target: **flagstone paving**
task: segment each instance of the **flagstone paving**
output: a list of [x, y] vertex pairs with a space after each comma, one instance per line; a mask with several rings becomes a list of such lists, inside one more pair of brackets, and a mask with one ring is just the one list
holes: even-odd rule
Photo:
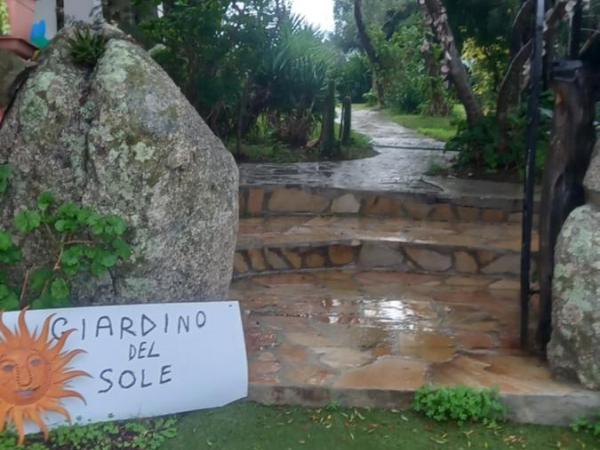
[[233, 282], [231, 296], [241, 302], [244, 316], [250, 371], [250, 398], [265, 403], [290, 403], [321, 404], [332, 399], [355, 406], [402, 406], [403, 396], [428, 383], [451, 386], [496, 387], [505, 395], [550, 397], [590, 395], [589, 399], [597, 401], [598, 397], [574, 385], [553, 380], [544, 361], [519, 350], [519, 326], [518, 291], [515, 285], [505, 285], [501, 278], [477, 276], [443, 276], [380, 271], [323, 271], [319, 272], [258, 276]]
[[[490, 288], [499, 280], [473, 277], [462, 278], [381, 272], [326, 272], [315, 274], [280, 275], [256, 278], [236, 283], [231, 294], [242, 301], [247, 323], [251, 364], [251, 381], [255, 383], [276, 382], [281, 383], [326, 384], [357, 388], [415, 389], [430, 379], [442, 384], [466, 381], [469, 374], [488, 373], [483, 379], [476, 379], [478, 385], [500, 385], [505, 391], [514, 392], [523, 388], [513, 380], [519, 373], [506, 377], [489, 369], [497, 360], [504, 364], [512, 361], [506, 357], [523, 358], [525, 371], [542, 365], [524, 357], [518, 349], [516, 291]], [[535, 380], [529, 380], [524, 383], [535, 392], [548, 386], [527, 384]], [[459, 373], [448, 369], [449, 365], [460, 367]]]
[[[455, 364], [468, 373], [482, 371], [500, 356], [519, 355], [517, 292], [513, 289], [493, 289], [499, 279], [478, 277], [452, 277], [386, 272], [329, 271], [317, 273], [292, 274], [256, 277], [234, 283], [231, 295], [240, 301], [245, 312], [252, 383], [313, 384], [365, 388], [415, 389], [428, 380], [452, 380], [446, 375], [449, 364]], [[518, 390], [518, 385], [493, 376], [493, 372], [481, 382], [502, 382], [504, 388], [511, 391]]]

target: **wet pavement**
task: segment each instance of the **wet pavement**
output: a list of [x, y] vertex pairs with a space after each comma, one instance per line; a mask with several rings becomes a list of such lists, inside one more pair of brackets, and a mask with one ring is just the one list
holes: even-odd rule
[[427, 176], [428, 171], [434, 166], [440, 168], [447, 167], [454, 157], [453, 152], [443, 152], [444, 143], [420, 135], [387, 119], [382, 112], [371, 110], [353, 111], [353, 129], [371, 138], [377, 155], [370, 158], [349, 161], [282, 164], [241, 164], [240, 169], [240, 182], [242, 186], [289, 185], [353, 190], [357, 191], [400, 192], [427, 194], [439, 194], [444, 197], [477, 196], [484, 198], [504, 198], [517, 199], [522, 197], [520, 185], [514, 184]]
[[518, 290], [513, 286], [506, 289], [501, 279], [481, 276], [448, 276], [369, 271], [324, 271], [320, 272], [260, 276], [235, 282], [231, 291], [232, 298], [239, 299], [243, 308], [249, 357], [251, 385], [280, 386], [297, 386], [334, 389], [412, 391], [426, 383], [441, 385], [468, 385], [474, 387], [498, 387], [503, 393], [560, 395], [577, 391], [577, 386], [553, 381], [544, 361], [519, 351], [519, 323]]
[[[519, 301], [521, 186], [511, 184], [425, 176], [431, 165], [448, 166], [453, 156], [442, 151], [443, 145], [388, 121], [380, 112], [365, 110], [354, 113], [354, 128], [372, 138], [378, 155], [368, 159], [340, 162], [285, 164], [246, 164], [241, 166], [240, 231], [230, 297], [239, 300], [243, 311], [249, 363], [250, 399], [263, 403], [323, 406], [333, 401], [348, 406], [404, 408], [410, 405], [414, 391], [425, 384], [498, 388], [516, 421], [568, 425], [573, 418], [600, 409], [600, 394], [588, 392], [577, 385], [554, 380], [544, 361], [519, 349], [520, 314]], [[534, 325], [537, 299], [533, 298], [531, 316]]]

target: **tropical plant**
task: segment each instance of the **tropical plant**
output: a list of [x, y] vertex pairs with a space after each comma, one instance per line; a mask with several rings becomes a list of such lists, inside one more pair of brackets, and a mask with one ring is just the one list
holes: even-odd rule
[[162, 44], [164, 50], [157, 52], [156, 59], [169, 73], [211, 128], [223, 138], [236, 135], [240, 138], [248, 134], [255, 125], [259, 117], [266, 114], [275, 131], [274, 136], [295, 145], [302, 145], [316, 122], [314, 111], [318, 106], [318, 98], [325, 84], [328, 58], [321, 56], [322, 37], [298, 18], [291, 16], [288, 9], [281, 7], [280, 2], [269, 0], [253, 0], [241, 3], [228, 0], [211, 0], [204, 2], [184, 1], [175, 2], [163, 17], [149, 21], [143, 27], [148, 41]]
[[[258, 70], [254, 80], [255, 103], [249, 107], [255, 111], [264, 111], [267, 115], [276, 135], [282, 142], [295, 146], [305, 146], [314, 128], [317, 124], [322, 110], [328, 72], [328, 55], [322, 43], [322, 36], [311, 27], [304, 24], [300, 18], [291, 16], [281, 22], [277, 38], [263, 56], [263, 63]], [[262, 109], [258, 104], [262, 102]]]

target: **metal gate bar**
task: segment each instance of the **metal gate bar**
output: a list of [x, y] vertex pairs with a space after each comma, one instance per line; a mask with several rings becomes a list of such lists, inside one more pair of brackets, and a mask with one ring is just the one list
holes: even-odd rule
[[529, 313], [531, 289], [531, 245], [534, 209], [535, 171], [535, 166], [537, 147], [537, 140], [540, 117], [539, 105], [542, 87], [543, 67], [544, 25], [545, 15], [545, 0], [537, 0], [536, 13], [536, 22], [534, 40], [534, 48], [531, 63], [530, 95], [528, 108], [529, 122], [527, 137], [527, 154], [523, 209], [521, 267], [521, 347], [526, 348], [529, 342]]

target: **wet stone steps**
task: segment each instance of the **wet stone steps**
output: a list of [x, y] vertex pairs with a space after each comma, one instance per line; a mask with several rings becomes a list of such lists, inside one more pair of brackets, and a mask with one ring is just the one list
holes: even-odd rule
[[587, 391], [575, 385], [554, 381], [543, 361], [519, 350], [519, 315], [517, 286], [504, 284], [503, 278], [477, 275], [463, 276], [404, 273], [391, 271], [334, 270], [317, 272], [266, 275], [237, 280], [232, 284], [231, 297], [240, 301], [243, 312], [249, 361], [250, 399], [268, 404], [299, 404], [321, 406], [333, 401], [350, 406], [402, 408], [408, 406], [415, 390], [427, 383], [449, 386], [497, 387], [511, 407], [514, 420], [543, 423], [565, 423], [576, 415], [600, 406], [600, 394]]
[[421, 221], [399, 218], [325, 216], [319, 217], [291, 216], [248, 218], [240, 220], [240, 230], [235, 261], [235, 277], [246, 276], [260, 273], [350, 267], [366, 269], [379, 268], [393, 268], [398, 271], [425, 273], [501, 275], [507, 277], [507, 284], [519, 274], [520, 226], [516, 224], [502, 223]]
[[508, 188], [502, 184], [489, 182], [479, 187], [476, 181], [467, 187], [460, 185], [455, 187], [451, 182], [445, 181], [450, 186], [446, 186], [438, 180], [419, 180], [414, 182], [414, 189], [402, 192], [381, 190], [369, 191], [345, 188], [336, 188], [324, 186], [251, 184], [241, 185], [239, 194], [240, 218], [255, 217], [300, 215], [358, 215], [364, 217], [389, 217], [450, 222], [480, 222], [493, 223], [506, 222], [517, 223], [521, 221], [522, 203], [515, 187]]

